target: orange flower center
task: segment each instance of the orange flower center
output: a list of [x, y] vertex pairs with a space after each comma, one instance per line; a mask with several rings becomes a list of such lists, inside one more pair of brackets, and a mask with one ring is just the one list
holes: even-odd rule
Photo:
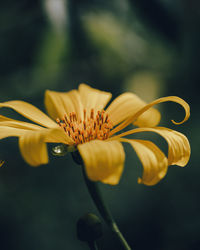
[[84, 108], [83, 115], [83, 121], [77, 117], [77, 113], [73, 112], [69, 114], [69, 118], [66, 113], [61, 121], [58, 117], [56, 121], [61, 128], [73, 139], [76, 145], [84, 143], [95, 139], [104, 140], [108, 138], [109, 136], [110, 130], [114, 127], [109, 119], [109, 115], [104, 113], [106, 112], [104, 111], [97, 111], [95, 115], [94, 110], [95, 109], [91, 109], [91, 112], [87, 116], [86, 111]]

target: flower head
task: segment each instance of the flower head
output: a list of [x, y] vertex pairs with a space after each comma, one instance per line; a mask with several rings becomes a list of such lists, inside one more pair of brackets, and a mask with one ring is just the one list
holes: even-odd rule
[[[35, 123], [29, 123], [11, 119], [4, 116], [0, 116], [0, 139], [11, 136], [19, 137], [19, 145], [21, 153], [26, 162], [32, 166], [37, 166], [48, 163], [48, 155], [46, 143], [63, 143], [63, 144], [76, 147], [82, 157], [88, 178], [93, 181], [99, 181], [109, 184], [114, 185], [119, 182], [124, 167], [125, 155], [122, 143], [129, 143], [135, 151], [141, 161], [143, 168], [143, 176], [137, 182], [149, 185], [153, 185], [159, 182], [166, 174], [169, 165], [174, 165], [185, 166], [189, 160], [190, 154], [190, 146], [188, 140], [182, 133], [166, 128], [157, 126], [160, 121], [160, 112], [152, 107], [159, 103], [169, 101], [175, 102], [183, 106], [185, 110], [185, 117], [183, 121], [179, 122], [171, 121], [175, 124], [180, 124], [186, 121], [190, 115], [189, 105], [182, 99], [174, 96], [164, 97], [147, 104], [138, 97], [132, 93], [125, 93], [119, 96], [105, 109], [107, 104], [111, 98], [112, 94], [92, 88], [85, 84], [80, 84], [78, 90], [74, 90], [64, 93], [47, 90], [45, 94], [45, 106], [49, 117], [31, 104], [21, 101], [12, 101], [0, 103], [0, 107], [6, 107], [14, 110]], [[126, 136], [145, 131], [155, 132], [164, 138], [168, 144], [168, 157], [152, 142], [147, 140], [129, 139]], [[133, 124], [139, 128], [136, 128], [122, 132], [129, 124]]]

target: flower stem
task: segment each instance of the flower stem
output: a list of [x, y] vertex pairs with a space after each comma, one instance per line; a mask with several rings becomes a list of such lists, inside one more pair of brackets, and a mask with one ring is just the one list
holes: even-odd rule
[[99, 189], [97, 183], [89, 180], [86, 175], [84, 168], [85, 167], [82, 167], [84, 179], [87, 186], [89, 192], [99, 212], [103, 218], [106, 223], [116, 235], [121, 243], [121, 246], [122, 244], [124, 250], [131, 250], [131, 249], [127, 242], [120, 231], [110, 212], [106, 206]]
[[93, 242], [88, 242], [88, 244], [90, 248], [90, 250], [98, 250], [98, 249], [97, 245], [95, 241], [91, 241]]

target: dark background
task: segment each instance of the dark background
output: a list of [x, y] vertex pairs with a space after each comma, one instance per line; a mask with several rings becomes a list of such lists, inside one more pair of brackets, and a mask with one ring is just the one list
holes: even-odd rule
[[[112, 92], [114, 97], [125, 91], [133, 91], [148, 102], [161, 96], [176, 95], [186, 100], [191, 105], [191, 120], [180, 126], [174, 126], [169, 119], [182, 120], [183, 111], [175, 104], [168, 103], [159, 105], [162, 116], [162, 125], [176, 129], [186, 135], [191, 142], [192, 154], [189, 164], [184, 169], [174, 166], [170, 167], [166, 178], [155, 186], [151, 187], [137, 184], [137, 177], [141, 175], [141, 165], [131, 148], [126, 147], [127, 155], [125, 169], [119, 185], [113, 187], [101, 184], [100, 187], [111, 210], [121, 230], [134, 250], [194, 250], [200, 248], [200, 206], [199, 195], [200, 185], [199, 178], [200, 172], [199, 161], [199, 127], [200, 123], [198, 105], [199, 101], [200, 37], [200, 0], [195, 0], [79, 0], [9, 0], [0, 2], [0, 102], [16, 99], [27, 101], [44, 110], [43, 97], [45, 89], [65, 91], [75, 88], [82, 82], [88, 83], [93, 87]], [[83, 180], [80, 167], [73, 162], [70, 155], [63, 158], [52, 157], [48, 165], [35, 168], [28, 166], [21, 157], [16, 138], [7, 138], [0, 142], [0, 158], [6, 161], [0, 172], [0, 249], [5, 250], [18, 250], [89, 249], [85, 244], [77, 240], [75, 224], [79, 217], [89, 211], [98, 214], [89, 196]], [[103, 223], [104, 236], [99, 242], [100, 250], [122, 249], [116, 239]], [[20, 115], [2, 108], [1, 114], [8, 115], [20, 120]]]

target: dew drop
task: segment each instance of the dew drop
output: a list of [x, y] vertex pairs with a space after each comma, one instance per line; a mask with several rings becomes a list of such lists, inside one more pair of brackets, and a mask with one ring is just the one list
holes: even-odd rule
[[61, 144], [61, 145], [56, 146], [52, 148], [52, 154], [56, 156], [63, 156], [67, 154], [68, 152], [66, 146]]

